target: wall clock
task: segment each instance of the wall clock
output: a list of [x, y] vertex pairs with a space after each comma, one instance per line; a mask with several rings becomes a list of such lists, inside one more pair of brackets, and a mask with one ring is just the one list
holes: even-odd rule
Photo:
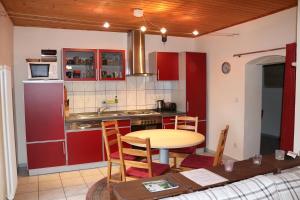
[[230, 72], [231, 68], [231, 66], [229, 62], [224, 62], [222, 65], [222, 70], [223, 74], [228, 74]]

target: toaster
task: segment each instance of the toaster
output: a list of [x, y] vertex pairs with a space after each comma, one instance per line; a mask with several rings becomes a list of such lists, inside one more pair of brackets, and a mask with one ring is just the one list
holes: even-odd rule
[[165, 102], [164, 104], [163, 111], [166, 112], [176, 112], [176, 103], [170, 102]]

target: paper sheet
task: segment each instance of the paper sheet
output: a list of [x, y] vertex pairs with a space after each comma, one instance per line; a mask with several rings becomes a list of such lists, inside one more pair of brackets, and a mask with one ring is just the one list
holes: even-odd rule
[[206, 186], [211, 185], [228, 181], [227, 179], [210, 171], [206, 169], [200, 168], [202, 169], [198, 169], [182, 172], [180, 172], [181, 174], [194, 182], [202, 186]]

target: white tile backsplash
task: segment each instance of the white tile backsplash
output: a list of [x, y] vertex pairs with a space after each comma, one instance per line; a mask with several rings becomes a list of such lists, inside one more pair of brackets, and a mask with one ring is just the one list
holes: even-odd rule
[[84, 105], [85, 109], [86, 107], [91, 108], [95, 108], [96, 106], [95, 102], [96, 98], [95, 91], [91, 92], [85, 92], [84, 95]]
[[156, 90], [155, 93], [155, 100], [164, 100], [164, 90]]
[[136, 77], [132, 76], [127, 76], [129, 77], [126, 77], [127, 90], [136, 90]]
[[164, 81], [156, 81], [155, 84], [155, 89], [160, 90], [164, 89]]
[[172, 90], [164, 90], [164, 101], [169, 102], [173, 101], [172, 100]]
[[127, 106], [136, 106], [137, 102], [136, 104], [137, 100], [136, 102], [137, 96], [136, 97], [137, 93], [136, 91], [127, 91]]
[[127, 105], [126, 110], [136, 110], [137, 108], [137, 106], [128, 106]]
[[171, 90], [172, 88], [172, 81], [164, 81], [164, 89], [167, 90]]
[[84, 82], [73, 82], [73, 91], [76, 92], [84, 92], [85, 88], [85, 86]]
[[73, 90], [73, 82], [68, 81], [67, 80], [64, 84], [68, 92], [72, 92]]
[[117, 90], [119, 91], [122, 90], [126, 90], [127, 86], [126, 88], [126, 81], [116, 81]]
[[105, 86], [105, 90], [108, 91], [115, 91], [116, 89], [117, 83], [116, 85], [115, 81], [106, 81]]
[[74, 92], [73, 95], [74, 93], [74, 98], [73, 96], [74, 102], [74, 109], [83, 108], [84, 108], [84, 104], [85, 100], [84, 96], [84, 92]]
[[155, 80], [156, 80], [154, 76], [147, 76], [149, 77], [145, 77], [145, 89], [149, 90], [153, 89], [151, 90], [155, 89]]
[[82, 83], [84, 84], [84, 91], [88, 91], [89, 92], [93, 91], [94, 93], [96, 86], [96, 85], [95, 81], [90, 81]]
[[139, 106], [144, 106], [146, 103], [146, 99], [145, 101], [146, 97], [145, 94], [145, 90], [140, 90], [142, 91], [137, 91], [137, 99], [136, 104]]
[[115, 96], [117, 96], [117, 91], [115, 90], [111, 90], [107, 91], [107, 89], [105, 93], [106, 95], [106, 100], [110, 100], [115, 99]]
[[105, 81], [97, 81], [96, 84], [96, 91], [105, 91]]
[[96, 91], [96, 107], [98, 108], [102, 106], [103, 106], [103, 100], [104, 102], [106, 98], [105, 94], [105, 91]]
[[70, 102], [70, 113], [89, 112], [96, 112], [98, 108], [104, 106], [103, 101], [114, 99], [116, 95], [118, 99], [118, 104], [108, 105], [108, 111], [125, 110], [148, 109], [155, 109], [156, 105], [156, 100], [163, 99], [166, 101], [172, 101], [172, 97], [174, 97], [175, 89], [177, 92], [177, 81], [157, 81], [156, 76], [144, 77], [138, 77], [130, 76], [126, 77], [126, 81], [72, 81], [65, 82], [68, 93], [68, 97]]
[[155, 104], [156, 98], [156, 94], [155, 90], [146, 90], [146, 105], [150, 105]]
[[138, 91], [145, 90], [145, 83], [146, 85], [145, 81], [145, 77], [137, 77], [136, 80], [136, 88]]
[[125, 106], [126, 108], [127, 102], [127, 94], [126, 90], [122, 91], [117, 91], [118, 103], [117, 107], [118, 106], [119, 107], [123, 107]]

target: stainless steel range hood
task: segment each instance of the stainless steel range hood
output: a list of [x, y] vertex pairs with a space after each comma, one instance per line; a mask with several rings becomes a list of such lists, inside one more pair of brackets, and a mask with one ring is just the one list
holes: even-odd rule
[[128, 33], [128, 66], [126, 71], [126, 75], [131, 76], [148, 76], [153, 75], [154, 71], [152, 70], [148, 67], [146, 67], [145, 60], [145, 36], [143, 32], [139, 30], [133, 30]]

